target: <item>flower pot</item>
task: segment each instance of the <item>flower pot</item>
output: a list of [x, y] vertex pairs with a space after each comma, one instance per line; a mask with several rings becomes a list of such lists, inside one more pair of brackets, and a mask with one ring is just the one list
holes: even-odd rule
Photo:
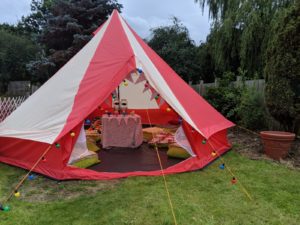
[[278, 160], [287, 156], [289, 149], [290, 151], [291, 145], [292, 143], [295, 138], [295, 134], [293, 133], [277, 131], [261, 131], [260, 134], [263, 143], [264, 149], [265, 154], [272, 158], [276, 160]]

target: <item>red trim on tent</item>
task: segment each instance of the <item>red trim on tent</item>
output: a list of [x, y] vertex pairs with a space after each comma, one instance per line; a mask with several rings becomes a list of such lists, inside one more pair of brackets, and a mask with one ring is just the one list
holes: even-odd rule
[[[152, 171], [137, 171], [121, 173], [105, 172], [98, 172], [86, 169], [82, 169], [71, 166], [65, 166], [64, 158], [73, 147], [75, 141], [74, 139], [72, 145], [72, 140], [68, 134], [65, 138], [65, 147], [58, 149], [53, 146], [46, 156], [46, 162], [40, 162], [34, 171], [58, 180], [76, 179], [95, 180], [100, 180], [120, 178], [135, 176], [158, 176], [162, 175], [160, 170]], [[36, 161], [42, 154], [49, 145], [44, 143], [13, 138], [8, 138], [0, 137], [0, 161], [5, 163], [23, 168], [29, 170]], [[164, 170], [164, 174], [172, 174], [201, 169], [217, 158], [211, 156], [209, 151], [205, 150], [205, 145], [201, 146], [201, 147], [204, 152], [202, 158], [192, 157]], [[224, 138], [224, 132], [219, 133], [214, 135], [213, 142], [219, 154], [222, 154], [227, 151], [230, 145], [228, 143], [224, 145], [226, 138], [221, 142], [214, 140], [220, 138], [220, 136]]]

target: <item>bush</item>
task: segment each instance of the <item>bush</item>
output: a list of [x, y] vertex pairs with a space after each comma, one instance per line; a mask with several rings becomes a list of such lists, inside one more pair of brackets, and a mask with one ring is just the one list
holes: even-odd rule
[[267, 128], [267, 117], [266, 108], [263, 95], [250, 88], [245, 88], [242, 93], [239, 106], [237, 106], [237, 114], [240, 119], [239, 122], [240, 125], [249, 129], [256, 130], [261, 130]]
[[204, 96], [208, 102], [222, 114], [231, 121], [236, 122], [238, 121], [237, 108], [238, 105], [240, 104], [242, 89], [238, 87], [235, 87], [232, 82], [234, 78], [234, 74], [230, 72], [228, 72], [224, 74], [223, 78], [219, 80], [219, 86], [217, 87], [209, 88]]

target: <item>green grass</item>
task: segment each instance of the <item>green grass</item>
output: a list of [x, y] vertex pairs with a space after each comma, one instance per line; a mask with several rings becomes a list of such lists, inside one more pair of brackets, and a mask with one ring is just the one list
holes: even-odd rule
[[[273, 224], [296, 225], [300, 224], [300, 171], [267, 161], [258, 161], [250, 160], [232, 151], [223, 157], [235, 172], [238, 178], [253, 197], [253, 201], [249, 200], [239, 187], [235, 188], [230, 184], [231, 176], [225, 171], [218, 168], [221, 163], [219, 159], [203, 170], [199, 171], [166, 176], [174, 206], [178, 224], [185, 225], [201, 224], [208, 225], [244, 225], [251, 224], [260, 225]], [[22, 195], [19, 199], [14, 198], [10, 202], [11, 212], [0, 212], [0, 224], [25, 225], [42, 225], [46, 224], [53, 225], [109, 224], [164, 225], [174, 224], [168, 203], [162, 177], [138, 177], [109, 181], [68, 181], [59, 183], [39, 176], [35, 181], [26, 181], [20, 191]], [[26, 171], [0, 164], [0, 199], [4, 199], [11, 188]]]

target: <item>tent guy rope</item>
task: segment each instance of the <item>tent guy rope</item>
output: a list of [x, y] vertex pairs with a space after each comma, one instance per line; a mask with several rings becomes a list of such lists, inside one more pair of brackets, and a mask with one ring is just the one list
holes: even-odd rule
[[7, 203], [12, 197], [17, 190], [18, 192], [18, 190], [30, 174], [36, 167], [39, 163], [49, 151], [51, 149], [52, 145], [49, 145], [40, 157], [35, 163], [32, 167], [23, 177], [15, 187], [13, 190], [4, 202], [5, 203]]
[[[158, 150], [157, 144], [154, 141], [154, 148], [155, 148], [159, 163], [162, 175], [164, 182], [164, 184], [166, 191], [169, 203], [173, 218], [174, 222], [175, 225], [178, 225], [176, 217], [174, 210], [174, 208], [170, 194], [166, 178], [162, 164], [160, 156]], [[145, 111], [147, 112], [147, 116], [149, 121], [149, 125], [152, 127], [152, 125], [149, 114], [148, 109]], [[154, 139], [154, 135], [152, 132], [152, 136]]]
[[[207, 141], [209, 145], [210, 145], [212, 149], [217, 155], [225, 166], [226, 171], [228, 171], [232, 176], [232, 177], [236, 178], [237, 177], [233, 172], [231, 168], [229, 166], [227, 162], [225, 162], [224, 158], [216, 151], [215, 150], [214, 146], [213, 145], [210, 141]], [[240, 180], [238, 181], [239, 185], [238, 185], [245, 194], [249, 199], [250, 200], [252, 201], [253, 199], [249, 192], [247, 190], [244, 186]]]

